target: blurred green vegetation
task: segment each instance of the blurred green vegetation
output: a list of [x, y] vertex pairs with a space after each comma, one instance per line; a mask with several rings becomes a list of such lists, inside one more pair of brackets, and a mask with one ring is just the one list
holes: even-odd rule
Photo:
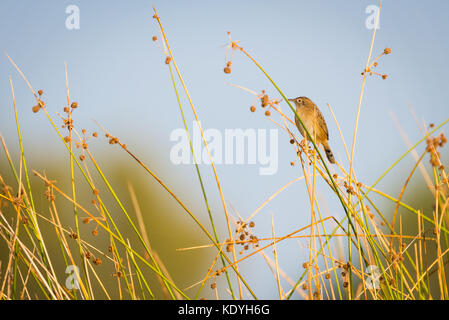
[[[136, 225], [137, 220], [133, 203], [131, 199], [128, 184], [132, 185], [143, 217], [152, 250], [156, 252], [179, 288], [183, 289], [200, 280], [205, 276], [204, 271], [208, 269], [213, 258], [214, 249], [179, 251], [175, 249], [205, 244], [206, 239], [198, 228], [166, 191], [147, 174], [133, 160], [125, 161], [102, 153], [101, 158], [108, 160], [105, 166], [101, 163], [102, 169], [117, 194]], [[70, 174], [68, 162], [69, 154], [45, 158], [33, 150], [27, 158], [27, 162], [37, 212], [50, 220], [50, 204], [45, 195], [45, 185], [41, 179], [33, 175], [31, 171], [35, 169], [51, 180], [56, 180], [56, 186], [68, 195], [71, 195]], [[144, 257], [144, 249], [116, 202], [93, 168], [89, 168], [101, 196], [125, 239], [129, 239], [131, 246]], [[51, 260], [60, 279], [66, 279], [65, 270], [66, 266], [61, 253], [61, 248], [52, 225], [42, 219], [38, 219]], [[96, 229], [96, 222], [83, 223], [83, 218], [88, 216], [79, 210], [80, 237], [108, 255], [109, 239], [108, 233], [99, 226], [97, 237], [91, 232]], [[104, 262], [95, 268], [112, 298], [119, 298], [116, 271], [112, 262], [100, 254], [94, 254]], [[56, 193], [56, 206], [63, 228], [76, 231], [73, 204]], [[77, 173], [76, 180], [77, 202], [96, 216], [101, 216], [91, 202], [95, 197], [81, 175]], [[3, 151], [0, 154], [0, 173], [7, 185], [11, 186], [13, 191], [17, 193], [17, 184]], [[153, 272], [146, 267], [141, 267], [155, 296], [160, 299], [167, 298]], [[0, 238], [0, 248], [1, 274], [4, 274], [8, 260], [9, 252], [4, 240]], [[1, 212], [14, 227], [16, 211], [3, 200]], [[76, 241], [68, 237], [69, 244], [76, 260], [81, 266], [78, 247]], [[27, 288], [42, 299], [35, 282]], [[96, 283], [92, 280], [98, 298], [106, 298]], [[211, 290], [204, 290], [201, 296], [207, 298]], [[186, 293], [191, 294], [196, 293], [197, 287]], [[10, 152], [15, 153], [14, 146], [9, 145]], [[124, 250], [121, 250], [122, 257], [126, 257]], [[22, 272], [27, 269], [23, 264]], [[16, 169], [20, 165], [15, 163]]]

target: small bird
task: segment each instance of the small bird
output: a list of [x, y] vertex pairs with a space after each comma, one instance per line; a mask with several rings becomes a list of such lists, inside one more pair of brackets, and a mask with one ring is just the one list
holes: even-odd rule
[[[304, 124], [317, 145], [322, 144], [326, 154], [327, 158], [331, 164], [336, 164], [335, 159], [331, 150], [329, 146], [329, 136], [328, 129], [326, 123], [322, 114], [316, 105], [309, 98], [305, 97], [299, 97], [292, 99], [287, 99], [290, 101], [295, 103], [296, 107], [296, 112], [301, 119]], [[295, 114], [295, 122], [298, 129], [303, 137], [307, 139], [307, 134]]]

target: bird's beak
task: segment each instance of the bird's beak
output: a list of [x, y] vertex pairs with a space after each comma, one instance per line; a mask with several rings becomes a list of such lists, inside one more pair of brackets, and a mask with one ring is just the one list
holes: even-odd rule
[[294, 102], [294, 99], [287, 99], [288, 101], [293, 102]]

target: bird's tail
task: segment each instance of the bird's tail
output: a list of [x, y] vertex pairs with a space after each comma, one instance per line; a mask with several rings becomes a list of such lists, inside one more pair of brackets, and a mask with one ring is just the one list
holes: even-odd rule
[[336, 162], [333, 154], [329, 146], [328, 141], [327, 141], [323, 143], [323, 145], [326, 155], [327, 158], [331, 164], [335, 164]]

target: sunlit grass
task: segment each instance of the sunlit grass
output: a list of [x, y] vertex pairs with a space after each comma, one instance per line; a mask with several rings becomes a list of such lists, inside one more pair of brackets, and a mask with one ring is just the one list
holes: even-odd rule
[[[76, 128], [72, 112], [79, 107], [70, 97], [69, 74], [65, 65], [67, 105], [59, 117], [63, 124], [61, 128], [47, 110], [42, 91], [36, 91], [12, 58], [6, 55], [27, 85], [36, 101], [33, 111], [44, 115], [66, 149], [69, 168], [70, 190], [62, 190], [47, 173], [30, 170], [23, 144], [12, 79], [10, 83], [18, 140], [19, 162], [12, 161], [6, 142], [1, 138], [4, 155], [14, 180], [6, 181], [0, 172], [0, 204], [8, 206], [0, 209], [0, 241], [7, 249], [8, 255], [2, 258], [0, 268], [0, 299], [96, 299], [99, 295], [124, 299], [157, 299], [155, 283], [146, 277], [149, 271], [158, 279], [157, 287], [166, 299], [200, 299], [205, 286], [209, 284], [217, 299], [257, 299], [259, 295], [239, 266], [256, 255], [262, 256], [273, 276], [258, 280], [264, 283], [275, 283], [276, 295], [281, 299], [301, 298], [308, 299], [445, 299], [449, 297], [446, 269], [449, 246], [448, 238], [449, 208], [448, 189], [449, 181], [439, 153], [447, 141], [442, 129], [449, 119], [425, 129], [420, 140], [412, 144], [401, 130], [409, 148], [371, 184], [364, 183], [354, 170], [358, 122], [367, 80], [372, 75], [374, 81], [386, 80], [387, 76], [374, 71], [382, 57], [391, 53], [390, 47], [373, 59], [376, 27], [374, 28], [367, 63], [364, 69], [353, 139], [349, 145], [344, 138], [335, 111], [328, 105], [345, 149], [346, 159], [340, 159], [335, 166], [330, 166], [307, 129], [307, 143], [298, 138], [294, 122], [282, 109], [284, 102], [302, 124], [295, 109], [275, 81], [253, 55], [230, 37], [226, 51], [224, 73], [232, 77], [232, 56], [241, 53], [271, 82], [274, 94], [269, 89], [253, 90], [232, 84], [256, 97], [249, 111], [265, 110], [261, 121], [267, 120], [289, 138], [297, 158], [290, 164], [298, 168], [297, 175], [275, 190], [249, 216], [241, 217], [236, 208], [230, 208], [203, 131], [200, 125], [201, 137], [209, 158], [215, 184], [206, 185], [196, 159], [190, 135], [188, 136], [196, 172], [209, 221], [203, 221], [143, 159], [138, 158], [132, 148], [101, 126], [101, 118], [97, 125], [111, 146], [118, 147], [174, 200], [209, 242], [195, 246], [185, 246], [177, 251], [214, 249], [214, 256], [201, 279], [190, 279], [192, 284], [185, 289], [176, 284], [163, 260], [152, 248], [132, 183], [128, 185], [132, 203], [126, 204], [104, 171], [104, 164], [97, 161], [95, 150], [90, 147], [90, 141], [101, 138], [97, 132], [90, 133]], [[293, 227], [293, 231], [284, 235], [275, 232], [276, 220], [271, 216], [271, 230], [269, 236], [256, 236], [253, 218], [264, 213], [263, 208], [289, 187], [304, 182], [310, 213], [310, 223]], [[200, 124], [200, 117], [176, 62], [160, 17], [155, 10], [154, 18], [160, 31], [160, 40], [154, 35], [153, 40], [161, 49], [171, 80], [167, 85], [172, 86], [178, 103], [180, 118], [187, 132], [190, 118]], [[302, 265], [303, 269], [296, 278], [287, 274], [280, 263], [279, 243], [301, 239], [308, 244], [302, 249], [307, 259]], [[431, 193], [435, 203], [432, 214], [426, 214], [404, 202], [403, 198], [411, 179], [419, 172], [427, 182], [419, 187], [421, 193]], [[411, 153], [415, 162], [400, 189], [392, 195], [376, 186]], [[81, 237], [81, 223], [92, 222], [106, 234], [110, 245], [107, 252], [92, 241]], [[330, 214], [318, 192], [321, 186], [328, 188], [339, 203], [344, 216], [340, 218]], [[61, 197], [70, 203], [76, 228], [63, 224], [56, 197]], [[53, 262], [62, 258], [66, 266], [82, 266], [73, 270], [72, 281], [59, 277]], [[111, 277], [97, 271], [96, 267], [102, 264], [113, 265], [115, 283], [111, 288]], [[30, 183], [31, 173], [45, 185], [45, 195], [35, 192]], [[413, 217], [412, 233], [406, 235], [401, 208]], [[208, 193], [219, 191], [221, 209], [213, 212]], [[111, 213], [112, 206], [119, 209], [121, 216], [129, 228], [125, 232]], [[48, 203], [48, 212], [37, 212], [35, 199], [43, 197]], [[91, 207], [84, 206], [79, 190], [89, 191], [93, 198]], [[222, 217], [225, 222], [226, 238], [219, 238], [217, 223]], [[378, 199], [390, 201], [394, 206], [393, 212], [383, 210]], [[49, 251], [48, 242], [56, 236], [59, 251]], [[55, 234], [42, 233], [41, 224], [50, 224]], [[223, 287], [216, 281], [220, 277], [226, 277]], [[99, 192], [99, 185], [105, 186], [106, 196]], [[180, 90], [185, 92], [187, 102], [181, 99]], [[105, 197], [113, 198], [113, 203], [105, 202]], [[431, 165], [423, 165], [428, 158]]]

